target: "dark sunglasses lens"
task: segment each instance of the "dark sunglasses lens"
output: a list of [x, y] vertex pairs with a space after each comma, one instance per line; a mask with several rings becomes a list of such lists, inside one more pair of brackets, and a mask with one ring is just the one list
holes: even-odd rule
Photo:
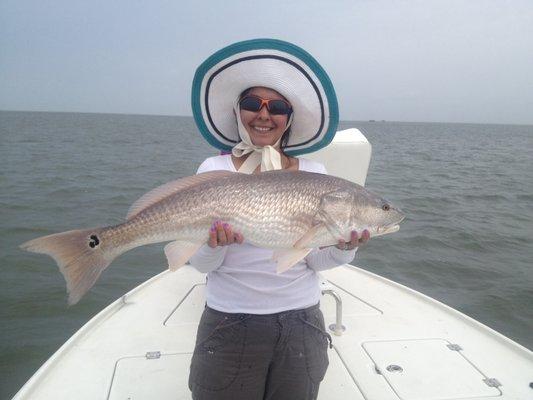
[[271, 114], [278, 115], [284, 115], [289, 114], [290, 110], [290, 106], [285, 102], [281, 100], [270, 100], [269, 103], [269, 111]]
[[240, 109], [242, 110], [256, 112], [260, 110], [261, 104], [261, 100], [257, 98], [253, 97], [244, 97], [240, 102]]

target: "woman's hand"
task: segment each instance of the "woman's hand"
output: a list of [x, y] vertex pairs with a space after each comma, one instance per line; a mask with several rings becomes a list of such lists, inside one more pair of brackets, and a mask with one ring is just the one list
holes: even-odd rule
[[209, 247], [214, 248], [218, 246], [224, 246], [236, 243], [243, 244], [243, 238], [242, 234], [234, 232], [229, 224], [216, 221], [212, 226], [209, 233], [209, 239], [207, 243]]
[[364, 229], [360, 237], [356, 231], [351, 231], [351, 239], [348, 243], [344, 239], [340, 239], [338, 245], [334, 246], [341, 250], [352, 250], [357, 247], [366, 244], [370, 238], [370, 234], [368, 230]]

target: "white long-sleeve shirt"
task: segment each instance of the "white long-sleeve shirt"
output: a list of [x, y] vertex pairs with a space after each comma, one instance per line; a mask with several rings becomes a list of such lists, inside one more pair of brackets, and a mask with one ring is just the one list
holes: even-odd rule
[[[308, 307], [318, 303], [321, 296], [317, 272], [351, 262], [354, 258], [356, 250], [342, 251], [333, 246], [320, 250], [315, 248], [301, 261], [282, 274], [276, 273], [276, 263], [272, 260], [273, 250], [258, 247], [246, 242], [244, 237], [244, 243], [212, 248], [204, 244], [190, 260], [191, 265], [201, 272], [207, 273], [206, 299], [209, 307], [219, 311], [231, 313], [267, 314]], [[218, 170], [236, 171], [230, 155], [222, 155], [206, 159], [200, 166], [197, 173]], [[326, 173], [325, 167], [318, 162], [299, 158], [299, 169], [311, 172]]]

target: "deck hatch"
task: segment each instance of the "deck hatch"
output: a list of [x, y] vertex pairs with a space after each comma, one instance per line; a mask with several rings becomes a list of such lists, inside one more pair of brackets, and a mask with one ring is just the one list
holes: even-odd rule
[[464, 355], [463, 351], [454, 348], [454, 351], [450, 351], [450, 342], [443, 339], [421, 339], [417, 340], [379, 341], [363, 343], [363, 347], [376, 366], [380, 373], [401, 400], [430, 400], [476, 398], [499, 396], [501, 392], [497, 387], [487, 384], [487, 377]]
[[163, 354], [159, 352], [149, 352], [142, 356], [121, 358], [117, 361], [113, 378], [109, 392], [108, 400], [141, 399], [152, 399], [165, 400], [190, 398], [190, 392], [188, 388], [188, 380], [190, 361], [192, 353]]

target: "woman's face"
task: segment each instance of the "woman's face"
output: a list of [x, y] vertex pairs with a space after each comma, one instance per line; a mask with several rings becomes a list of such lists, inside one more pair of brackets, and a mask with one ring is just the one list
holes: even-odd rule
[[[287, 115], [271, 115], [265, 105], [257, 112], [241, 110], [240, 112], [241, 120], [243, 125], [247, 131], [253, 144], [262, 147], [269, 145], [274, 145], [281, 137], [286, 129], [288, 119]], [[278, 99], [287, 100], [276, 91], [268, 88], [260, 87], [253, 87], [246, 95], [254, 95], [266, 100], [276, 100]]]

